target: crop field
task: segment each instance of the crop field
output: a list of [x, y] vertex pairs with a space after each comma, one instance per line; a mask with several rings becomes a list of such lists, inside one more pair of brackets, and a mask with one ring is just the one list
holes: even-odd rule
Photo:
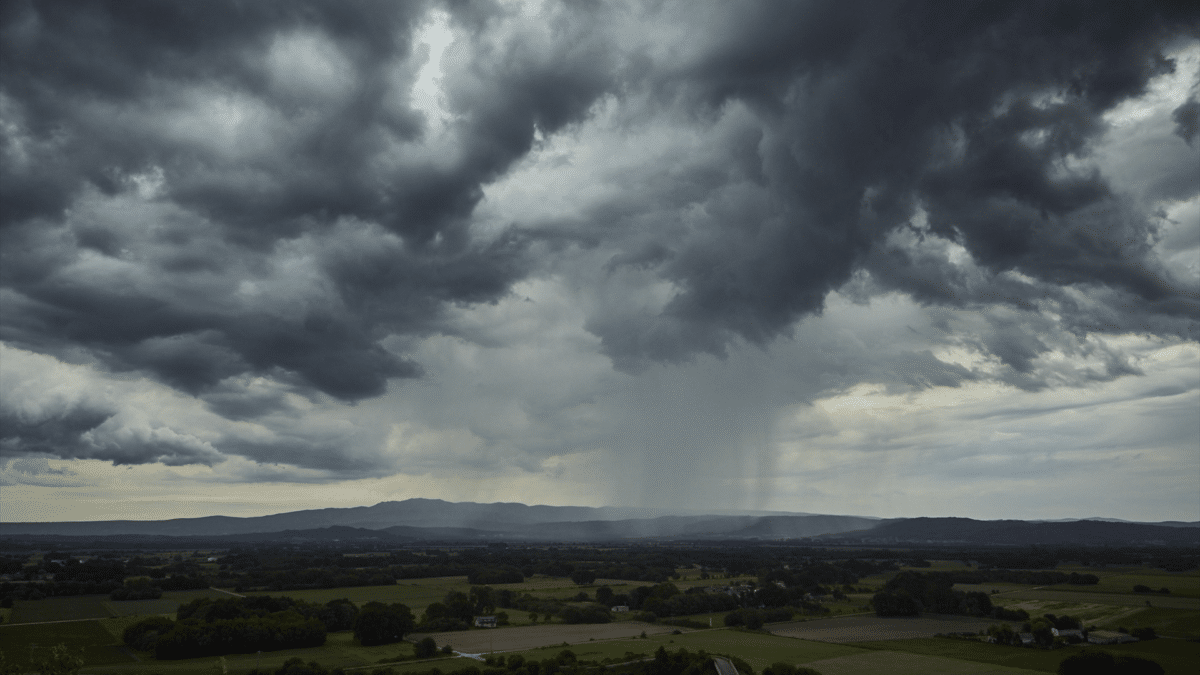
[[692, 651], [703, 649], [708, 651], [731, 654], [748, 662], [756, 671], [777, 662], [797, 664], [847, 655], [859, 651], [839, 645], [815, 642], [750, 631], [724, 629], [709, 631], [699, 631], [677, 635], [660, 636], [651, 640], [664, 644], [669, 649], [685, 647]]
[[724, 617], [730, 612], [713, 612], [666, 618], [662, 619], [662, 621], [685, 620], [695, 621], [703, 624], [707, 624], [711, 621], [711, 628], [718, 628], [724, 627]]
[[1079, 586], [1065, 585], [1055, 585], [1055, 590], [1132, 594], [1134, 585], [1143, 585], [1156, 590], [1165, 587], [1170, 590], [1170, 595], [1161, 595], [1157, 593], [1135, 594], [1140, 598], [1151, 599], [1167, 597], [1179, 597], [1200, 599], [1200, 575], [1194, 571], [1173, 573], [1160, 570], [1141, 568], [1126, 572], [1096, 571], [1090, 572], [1100, 577], [1100, 582], [1096, 585]]
[[558, 624], [425, 634], [414, 633], [408, 640], [419, 640], [427, 635], [432, 636], [439, 646], [449, 644], [457, 651], [465, 653], [482, 653], [494, 651], [520, 651], [553, 645], [585, 643], [594, 640], [608, 640], [635, 637], [644, 632], [648, 634], [667, 633], [674, 631], [675, 627], [633, 622], [619, 622], [606, 624]]
[[14, 624], [106, 618], [115, 615], [108, 607], [109, 600], [107, 595], [89, 595], [85, 596], [53, 597], [40, 600], [18, 600], [14, 602], [11, 620]]
[[1154, 660], [1164, 667], [1168, 675], [1194, 675], [1197, 665], [1200, 661], [1200, 643], [1182, 640], [1159, 639], [1152, 641], [1110, 646], [1103, 648], [1114, 654], [1128, 654]]
[[1161, 607], [1179, 609], [1200, 610], [1200, 599], [1183, 597], [1138, 594], [1102, 593], [1079, 591], [1064, 591], [1054, 587], [1015, 591], [1004, 595], [1002, 603], [1007, 607], [1017, 607], [1016, 601], [1042, 601], [1107, 605], [1129, 607]]
[[813, 668], [824, 675], [859, 675], [863, 673], [886, 673], [890, 675], [1033, 675], [1039, 671], [925, 655], [887, 651], [872, 651], [807, 663], [806, 666]]
[[767, 627], [772, 634], [809, 640], [838, 643], [847, 643], [931, 637], [938, 633], [963, 632], [976, 632], [998, 622], [993, 619], [978, 619], [967, 617], [949, 616], [895, 617], [884, 618], [871, 615], [856, 616], [801, 622], [774, 624]]
[[[967, 592], [983, 592], [991, 595], [993, 591], [997, 591], [996, 596], [991, 599], [1002, 604], [1007, 594], [1017, 591], [1032, 590], [1040, 587], [1033, 585], [1014, 584], [997, 582], [995, 583], [971, 584], [956, 583], [953, 587], [956, 590]], [[1095, 588], [1090, 586], [1084, 588]]]
[[[225, 663], [230, 674], [243, 673], [259, 665], [265, 668], [277, 668], [289, 659], [298, 657], [306, 661], [316, 661], [327, 667], [356, 668], [376, 664], [382, 659], [392, 658], [399, 655], [412, 656], [412, 644], [404, 643], [373, 647], [362, 647], [354, 643], [350, 632], [329, 633], [326, 644], [320, 647], [286, 650], [256, 654], [234, 654], [225, 656]], [[105, 662], [89, 660], [83, 672], [87, 675], [117, 674], [150, 675], [157, 673], [164, 675], [211, 675], [219, 658], [211, 657], [173, 661], [157, 661], [139, 652], [144, 661], [134, 662], [130, 656], [123, 662], [109, 661]], [[411, 662], [412, 669], [425, 670], [436, 665], [446, 670], [447, 658], [433, 661]], [[463, 665], [478, 663], [462, 659]]]
[[[890, 653], [897, 652], [990, 664], [1010, 668], [1039, 672], [1055, 672], [1060, 661], [1083, 647], [1070, 647], [1059, 650], [1032, 649], [942, 638], [926, 638], [896, 641], [856, 643], [853, 646]], [[1154, 660], [1161, 664], [1169, 675], [1192, 675], [1200, 655], [1200, 645], [1182, 640], [1159, 639], [1154, 641], [1101, 647], [1092, 646], [1088, 649], [1100, 649], [1116, 654], [1131, 654]]]
[[1200, 611], [1194, 610], [1181, 610], [1166, 608], [1146, 608], [1124, 617], [1097, 625], [1103, 628], [1113, 629], [1123, 626], [1131, 630], [1144, 627], [1153, 627], [1161, 635], [1193, 639], [1200, 638]]
[[88, 621], [76, 621], [50, 625], [0, 625], [0, 650], [10, 662], [23, 663], [33, 654], [39, 654], [61, 643], [73, 650], [82, 650], [85, 663], [98, 665], [131, 663], [135, 660], [119, 646], [119, 641], [96, 620]]
[[[607, 658], [651, 656], [660, 645], [672, 651], [683, 647], [691, 651], [703, 650], [736, 656], [748, 662], [757, 671], [776, 662], [797, 664], [860, 653], [864, 650], [845, 646], [786, 638], [759, 632], [721, 629], [689, 632], [680, 634], [661, 633], [642, 639], [633, 639], [591, 642], [571, 645], [569, 649], [581, 659], [596, 660]], [[543, 659], [553, 656], [564, 648], [559, 644], [521, 652], [526, 658]]]

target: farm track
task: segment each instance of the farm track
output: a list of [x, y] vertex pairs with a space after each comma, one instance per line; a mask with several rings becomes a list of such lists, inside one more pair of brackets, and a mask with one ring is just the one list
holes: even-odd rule
[[[14, 627], [21, 627], [35, 625], [60, 624], [67, 623], [75, 623], [93, 621], [98, 621], [102, 618], [82, 618], [80, 619], [74, 619], [47, 621], [12, 623], [0, 624], [0, 629]], [[101, 617], [104, 618], [114, 618], [112, 617]]]

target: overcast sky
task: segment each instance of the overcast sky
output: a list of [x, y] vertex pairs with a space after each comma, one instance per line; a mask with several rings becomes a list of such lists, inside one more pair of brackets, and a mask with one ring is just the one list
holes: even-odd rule
[[0, 17], [0, 520], [16, 521], [247, 515], [409, 498], [908, 516], [1200, 520], [1200, 10], [1188, 3], [656, 2], [193, 2], [5, 2]]

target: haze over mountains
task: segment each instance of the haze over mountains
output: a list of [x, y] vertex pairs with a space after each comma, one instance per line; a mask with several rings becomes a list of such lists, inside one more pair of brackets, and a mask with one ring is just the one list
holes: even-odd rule
[[218, 539], [234, 542], [285, 540], [310, 540], [387, 539], [399, 543], [429, 541], [595, 542], [653, 538], [672, 539], [773, 540], [815, 538], [830, 542], [877, 544], [914, 542], [1027, 545], [1032, 544], [1153, 544], [1200, 545], [1200, 522], [1131, 523], [1092, 519], [1075, 521], [1031, 522], [1015, 520], [981, 521], [964, 518], [883, 519], [870, 517], [760, 512], [699, 514], [635, 508], [532, 506], [516, 503], [456, 503], [427, 499], [411, 499], [365, 507], [305, 510], [258, 517], [217, 516], [151, 521], [0, 523], [0, 536], [130, 537], [176, 537]]

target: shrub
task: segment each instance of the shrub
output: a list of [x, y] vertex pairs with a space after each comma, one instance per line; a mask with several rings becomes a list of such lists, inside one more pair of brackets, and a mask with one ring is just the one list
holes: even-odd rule
[[612, 621], [612, 616], [608, 609], [597, 606], [587, 606], [583, 607], [567, 607], [563, 608], [559, 615], [565, 623], [572, 624], [590, 624], [607, 623]]
[[597, 576], [595, 572], [591, 570], [576, 570], [569, 575], [573, 582], [579, 585], [586, 585], [591, 584], [596, 580]]
[[414, 653], [417, 658], [429, 658], [437, 655], [438, 649], [435, 640], [431, 637], [425, 637], [416, 643], [414, 647]]
[[898, 616], [914, 616], [920, 614], [920, 605], [912, 595], [903, 589], [895, 592], [880, 592], [875, 594], [871, 601], [877, 615], [881, 617]]
[[354, 637], [364, 646], [387, 644], [402, 640], [404, 635], [415, 627], [415, 622], [410, 609], [399, 602], [388, 605], [371, 601], [360, 612], [354, 623]]
[[157, 599], [162, 597], [162, 588], [151, 585], [150, 577], [138, 577], [126, 579], [123, 586], [115, 589], [110, 594], [110, 600], [120, 601], [150, 599]]

